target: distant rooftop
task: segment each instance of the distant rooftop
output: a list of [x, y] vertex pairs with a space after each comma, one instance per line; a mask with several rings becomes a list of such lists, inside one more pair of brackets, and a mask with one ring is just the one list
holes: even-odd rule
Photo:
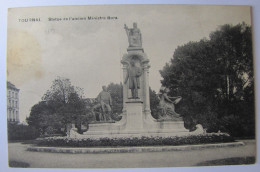
[[19, 90], [18, 87], [17, 89], [15, 85], [8, 81], [7, 82], [7, 88], [12, 89], [19, 91]]

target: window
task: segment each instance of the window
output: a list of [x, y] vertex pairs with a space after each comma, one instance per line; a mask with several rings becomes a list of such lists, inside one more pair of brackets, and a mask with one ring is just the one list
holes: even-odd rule
[[17, 109], [18, 106], [17, 101], [15, 101], [15, 106]]
[[18, 121], [18, 111], [16, 111], [16, 121]]
[[11, 95], [11, 91], [8, 91], [8, 97], [12, 96]]
[[10, 116], [11, 122], [13, 117], [13, 116], [12, 112], [14, 111], [10, 110]]
[[12, 106], [10, 107], [14, 107], [14, 100], [12, 100]]
[[14, 92], [12, 92], [12, 97], [14, 97]]
[[16, 92], [15, 94], [15, 98], [17, 99], [18, 98], [18, 94]]

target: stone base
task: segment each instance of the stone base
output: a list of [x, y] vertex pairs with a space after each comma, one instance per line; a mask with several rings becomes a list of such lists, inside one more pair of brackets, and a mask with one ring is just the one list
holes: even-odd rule
[[129, 130], [124, 127], [124, 125], [120, 126], [120, 125], [117, 126], [112, 124], [102, 125], [91, 126], [89, 130], [82, 135], [80, 136], [84, 138], [89, 137], [93, 138], [116, 137], [140, 137], [144, 136], [149, 137], [164, 137], [177, 136], [192, 135], [196, 133], [189, 132], [186, 128], [182, 127], [183, 123], [172, 123], [159, 122], [159, 124], [155, 125], [158, 128], [152, 128], [148, 129], [148, 128], [141, 130], [136, 129], [136, 130], [133, 128], [129, 129]]
[[89, 124], [89, 128], [87, 132], [84, 132], [84, 134], [88, 134], [98, 132], [102, 132], [115, 131], [119, 131], [124, 130], [126, 123], [126, 116], [122, 116], [122, 119], [120, 121], [113, 123], [101, 123]]
[[144, 53], [144, 51], [142, 47], [128, 47], [127, 50], [127, 52], [136, 51], [140, 51]]
[[185, 129], [183, 121], [162, 121], [160, 122], [156, 120], [151, 116], [150, 112], [144, 112], [142, 109], [142, 101], [133, 99], [126, 102], [126, 114], [121, 117], [123, 118], [119, 121], [114, 123], [103, 123], [89, 124], [89, 130], [83, 134], [82, 137], [92, 137], [96, 138], [109, 137], [143, 137], [141, 136], [153, 137], [160, 136], [158, 137], [180, 136], [194, 134]]
[[133, 131], [131, 130], [138, 131], [142, 131], [144, 127], [143, 124], [143, 114], [142, 110], [143, 106], [143, 102], [139, 100], [131, 99], [129, 100], [131, 101], [127, 101], [126, 104], [126, 126], [125, 130], [128, 131]]

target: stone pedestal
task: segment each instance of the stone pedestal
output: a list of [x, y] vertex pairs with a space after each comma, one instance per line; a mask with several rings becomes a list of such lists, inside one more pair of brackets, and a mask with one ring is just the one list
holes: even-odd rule
[[143, 111], [142, 113], [143, 106], [143, 102], [142, 102], [139, 100], [132, 100], [127, 102], [126, 103], [126, 126], [125, 130], [128, 131], [142, 131], [143, 129]]
[[160, 136], [158, 137], [180, 136], [192, 134], [188, 130], [184, 128], [184, 121], [162, 121], [160, 122], [154, 119], [151, 115], [147, 114], [143, 111], [143, 102], [138, 99], [128, 99], [126, 103], [126, 111], [121, 120], [117, 122], [113, 123], [90, 124], [89, 129], [82, 137], [102, 138], [103, 137], [140, 137], [144, 136], [151, 137]]

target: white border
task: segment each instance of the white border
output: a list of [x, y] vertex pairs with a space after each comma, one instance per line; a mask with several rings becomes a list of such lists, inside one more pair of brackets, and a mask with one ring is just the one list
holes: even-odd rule
[[[0, 133], [0, 172], [21, 171], [42, 171], [47, 172], [54, 171], [58, 172], [71, 171], [93, 171], [93, 169], [42, 169], [24, 168], [26, 169], [18, 168], [8, 168], [8, 162], [6, 120], [6, 54], [7, 10], [9, 8], [18, 7], [41, 6], [50, 6], [73, 5], [107, 4], [193, 4], [216, 5], [248, 5], [252, 6], [253, 29], [254, 41], [254, 63], [255, 73], [256, 107], [259, 103], [258, 97], [260, 97], [260, 94], [257, 90], [260, 88], [259, 83], [260, 80], [259, 75], [259, 71], [258, 67], [260, 63], [259, 57], [260, 51], [257, 47], [260, 47], [260, 0], [172, 0], [144, 0], [140, 1], [134, 0], [127, 0], [123, 1], [117, 0], [112, 1], [100, 0], [36, 0], [32, 1], [28, 0], [0, 0], [0, 69], [0, 80], [1, 78], [0, 87]], [[226, 166], [210, 167], [175, 167], [171, 168], [149, 169], [144, 168], [140, 169], [94, 169], [94, 171], [123, 171], [128, 172], [137, 171], [175, 171], [182, 171], [186, 172], [190, 171], [195, 172], [203, 172], [212, 171], [210, 172], [226, 171], [230, 172], [231, 171], [241, 172], [248, 171], [259, 171], [260, 165], [258, 158], [257, 159], [257, 163], [254, 165]], [[257, 124], [260, 124], [259, 115], [259, 107], [256, 108], [257, 120]], [[258, 140], [259, 136], [259, 125], [257, 125], [257, 142], [259, 146]], [[259, 149], [257, 149], [257, 157], [259, 157]]]

